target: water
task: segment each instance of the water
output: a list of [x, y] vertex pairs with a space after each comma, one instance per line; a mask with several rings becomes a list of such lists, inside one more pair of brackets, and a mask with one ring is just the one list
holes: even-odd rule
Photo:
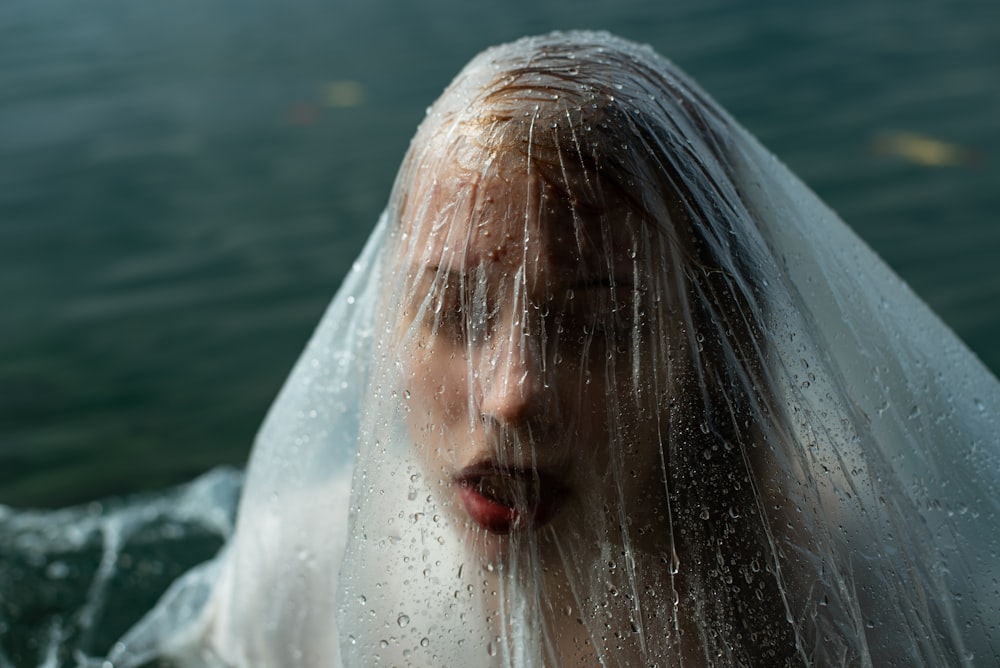
[[[206, 519], [226, 510], [236, 481], [224, 477], [207, 484], [220, 494], [180, 525], [176, 543], [167, 542], [166, 492], [147, 493], [186, 481], [217, 464], [243, 465], [258, 423], [384, 204], [396, 167], [425, 108], [471, 55], [490, 44], [559, 27], [603, 28], [652, 45], [683, 67], [823, 197], [920, 293], [994, 371], [1000, 370], [1000, 230], [994, 213], [1000, 209], [1000, 6], [991, 1], [856, 1], [807, 7], [784, 0], [754, 2], [632, 0], [624, 3], [515, 1], [489, 8], [448, 0], [418, 3], [248, 0], [237, 7], [214, 0], [138, 3], [121, 0], [8, 0], [0, 6], [0, 344], [0, 504], [56, 508], [145, 491], [126, 505], [147, 522], [124, 552], [115, 553], [99, 542], [59, 542], [78, 526], [135, 526], [108, 501], [54, 514], [6, 513], [0, 520], [0, 667], [70, 662], [74, 648], [97, 656], [181, 569], [206, 557], [225, 537], [225, 522]], [[915, 133], [957, 145], [957, 165], [917, 164], [898, 133]], [[116, 597], [134, 592], [131, 600], [86, 613], [101, 564], [108, 562]], [[161, 573], [130, 579], [122, 554]], [[21, 530], [46, 540], [12, 540]]]
[[136, 497], [128, 501], [115, 500], [49, 512], [0, 511], [0, 666], [73, 665], [90, 657], [101, 657], [128, 630], [142, 611], [151, 607], [170, 583], [188, 569], [211, 557], [231, 534], [242, 475], [234, 470], [218, 469], [188, 484], [170, 491]]

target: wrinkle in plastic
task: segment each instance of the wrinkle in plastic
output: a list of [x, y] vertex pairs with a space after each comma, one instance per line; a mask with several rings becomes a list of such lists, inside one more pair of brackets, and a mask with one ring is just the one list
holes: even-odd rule
[[267, 418], [251, 462], [236, 535], [221, 560], [211, 602], [199, 620], [196, 659], [233, 665], [758, 666], [986, 665], [997, 661], [1000, 602], [998, 382], [908, 288], [806, 188], [678, 69], [649, 49], [602, 34], [569, 33], [522, 40], [477, 55], [430, 109], [404, 160], [387, 211]]

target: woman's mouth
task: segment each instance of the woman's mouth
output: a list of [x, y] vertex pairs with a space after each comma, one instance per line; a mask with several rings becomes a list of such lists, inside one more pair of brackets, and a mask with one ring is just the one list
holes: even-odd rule
[[459, 488], [459, 497], [466, 511], [474, 522], [484, 529], [494, 534], [505, 535], [520, 529], [539, 528], [551, 520], [565, 494], [554, 477], [533, 469], [507, 469], [490, 465], [482, 466], [466, 467], [456, 478]]

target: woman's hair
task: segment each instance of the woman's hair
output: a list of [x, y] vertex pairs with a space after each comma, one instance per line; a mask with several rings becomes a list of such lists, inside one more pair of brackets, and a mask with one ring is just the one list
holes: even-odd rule
[[[414, 180], [448, 168], [478, 174], [486, 165], [511, 164], [550, 188], [576, 216], [599, 218], [604, 226], [632, 224], [637, 245], [648, 244], [648, 284], [641, 307], [648, 315], [640, 324], [655, 342], [656, 364], [667, 376], [667, 396], [654, 417], [660, 424], [663, 481], [671, 510], [666, 522], [683, 569], [679, 590], [688, 621], [680, 627], [698, 636], [706, 657], [728, 656], [732, 664], [778, 665], [796, 655], [794, 634], [785, 605], [776, 554], [764, 508], [765, 499], [778, 493], [767, 484], [766, 442], [783, 437], [782, 414], [767, 391], [767, 347], [760, 330], [767, 311], [757, 282], [763, 265], [753, 229], [733, 231], [734, 223], [756, 220], [740, 193], [727, 156], [729, 127], [721, 112], [667, 62], [649, 50], [603, 36], [597, 41], [538, 38], [532, 48], [485, 52], [460, 74], [417, 133], [395, 187], [399, 209], [389, 214], [396, 222], [406, 216]], [[616, 206], [632, 212], [632, 223], [609, 212]], [[635, 392], [649, 391], [637, 383]]]

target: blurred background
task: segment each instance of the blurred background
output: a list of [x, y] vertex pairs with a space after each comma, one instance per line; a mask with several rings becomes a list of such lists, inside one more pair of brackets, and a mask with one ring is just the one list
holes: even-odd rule
[[1000, 7], [996, 0], [842, 0], [836, 3], [717, 0], [509, 0], [505, 2], [352, 0], [170, 0], [4, 0], [0, 5], [0, 505], [56, 507], [183, 482], [218, 464], [244, 465], [257, 426], [383, 207], [399, 161], [425, 109], [469, 58], [488, 45], [557, 28], [596, 28], [649, 44], [681, 66], [810, 185], [887, 260], [995, 372], [1000, 368]]

